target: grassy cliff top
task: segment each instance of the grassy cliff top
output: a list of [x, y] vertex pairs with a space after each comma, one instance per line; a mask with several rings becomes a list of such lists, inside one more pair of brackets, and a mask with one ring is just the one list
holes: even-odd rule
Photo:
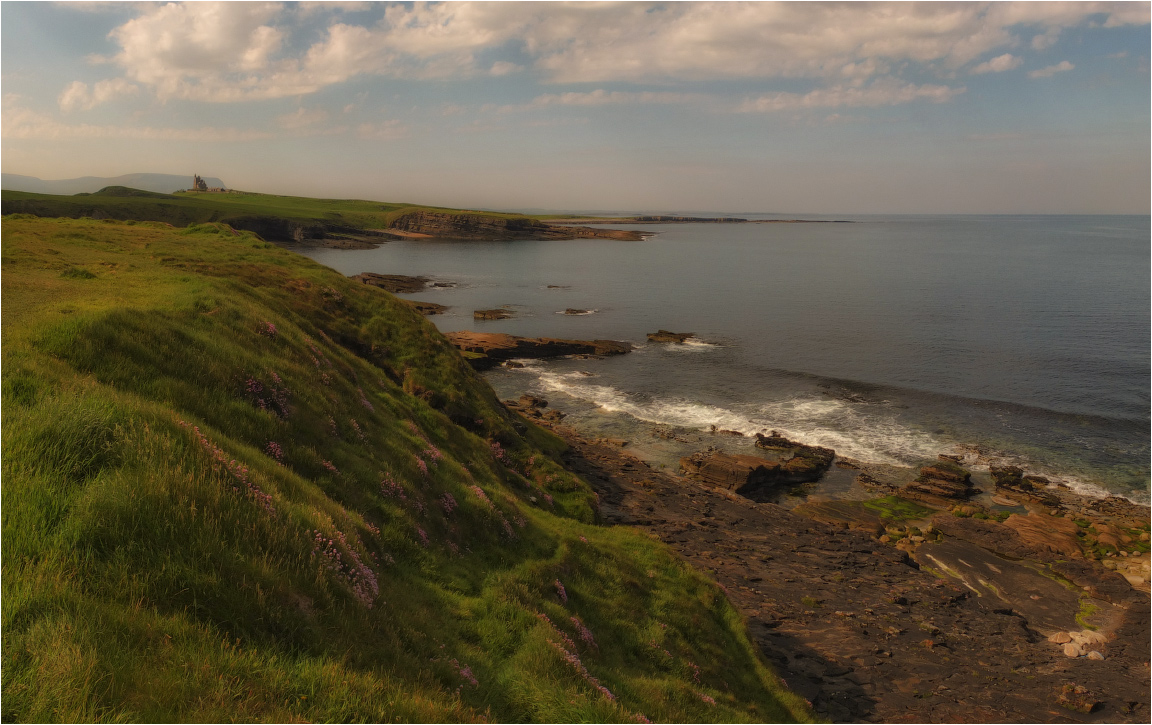
[[118, 187], [108, 187], [96, 193], [65, 196], [4, 190], [0, 196], [4, 214], [23, 213], [44, 217], [101, 217], [122, 220], [157, 221], [182, 227], [192, 224], [229, 221], [257, 217], [271, 217], [301, 222], [317, 222], [363, 229], [387, 229], [398, 217], [417, 211], [432, 211], [450, 213], [465, 213], [486, 217], [531, 219], [523, 215], [460, 210], [401, 203], [386, 203], [373, 201], [321, 199], [242, 192], [201, 192], [187, 191], [169, 195]]
[[14, 217], [3, 219], [3, 716], [4, 720], [288, 721], [783, 721], [811, 719], [808, 709], [762, 665], [724, 593], [650, 538], [629, 529], [598, 526], [595, 493], [556, 461], [564, 443], [508, 412], [430, 323], [388, 294], [218, 223], [174, 229], [164, 224]]

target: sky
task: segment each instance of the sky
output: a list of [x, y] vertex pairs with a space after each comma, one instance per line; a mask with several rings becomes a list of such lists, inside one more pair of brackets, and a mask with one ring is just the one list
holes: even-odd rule
[[1150, 213], [1150, 4], [1138, 3], [284, 3], [46, 3], [0, 2], [0, 164], [2, 171], [51, 179], [146, 172], [214, 176], [234, 188], [270, 193], [501, 209], [822, 213]]

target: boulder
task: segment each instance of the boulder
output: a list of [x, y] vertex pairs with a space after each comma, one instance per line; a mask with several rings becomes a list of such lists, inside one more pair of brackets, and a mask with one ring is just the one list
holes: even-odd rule
[[940, 506], [948, 506], [952, 501], [965, 500], [975, 493], [970, 480], [970, 473], [948, 458], [941, 458], [936, 462], [922, 468], [917, 479], [901, 488], [901, 495], [910, 498], [917, 499]]
[[796, 478], [796, 482], [810, 482], [819, 480], [830, 467], [835, 456], [835, 451], [828, 448], [808, 445], [792, 441], [782, 436], [776, 431], [771, 431], [770, 435], [756, 434], [755, 447], [765, 450], [784, 453], [781, 464]]
[[796, 455], [778, 460], [770, 460], [756, 456], [723, 453], [715, 451], [694, 454], [680, 459], [680, 466], [688, 477], [708, 485], [726, 489], [756, 500], [763, 489], [778, 485], [789, 485], [819, 480], [830, 464], [831, 450], [827, 459]]
[[1047, 638], [1049, 642], [1059, 644], [1066, 644], [1071, 642], [1071, 638], [1070, 633], [1062, 631], [1061, 632], [1057, 632]]
[[592, 311], [586, 309], [568, 308], [564, 310], [564, 315], [586, 315], [591, 313]]
[[1063, 651], [1066, 656], [1072, 658], [1080, 657], [1085, 654], [1085, 650], [1078, 643], [1070, 642], [1063, 646]]
[[694, 333], [677, 333], [661, 329], [654, 333], [647, 333], [648, 340], [654, 342], [662, 342], [683, 343], [688, 339], [694, 337]]
[[707, 485], [740, 493], [743, 489], [768, 485], [776, 481], [778, 464], [756, 456], [710, 452], [698, 453], [680, 459], [680, 466], [688, 477]]
[[1085, 714], [1091, 713], [1100, 704], [1095, 695], [1084, 687], [1072, 683], [1068, 683], [1062, 686], [1060, 693], [1056, 699], [1056, 703], [1064, 708]]

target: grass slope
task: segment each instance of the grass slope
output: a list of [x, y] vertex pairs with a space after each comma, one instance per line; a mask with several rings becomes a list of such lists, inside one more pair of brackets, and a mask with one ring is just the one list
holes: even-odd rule
[[161, 224], [16, 217], [3, 220], [3, 701], [3, 720], [288, 721], [807, 721], [812, 715], [759, 661], [738, 616], [719, 589], [673, 556], [663, 545], [629, 529], [596, 526], [596, 495], [555, 461], [563, 442], [509, 414], [432, 325], [391, 296], [221, 224], [176, 230]]
[[[43, 217], [88, 217], [163, 222], [180, 227], [201, 223], [220, 222], [255, 230], [267, 229], [267, 219], [278, 219], [306, 225], [329, 225], [372, 230], [386, 229], [398, 217], [415, 211], [464, 212], [459, 210], [398, 203], [384, 203], [372, 201], [317, 199], [242, 192], [232, 193], [181, 192], [176, 194], [160, 194], [121, 187], [109, 187], [96, 193], [64, 196], [5, 190], [0, 197], [3, 214], [22, 213]], [[529, 219], [523, 215], [468, 211], [467, 213], [487, 217]]]

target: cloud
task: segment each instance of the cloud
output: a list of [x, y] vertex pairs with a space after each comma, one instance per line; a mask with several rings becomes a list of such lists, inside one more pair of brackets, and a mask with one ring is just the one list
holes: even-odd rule
[[1056, 64], [1041, 69], [1028, 72], [1028, 77], [1034, 79], [1045, 78], [1050, 77], [1058, 73], [1073, 70], [1076, 66], [1066, 60]]
[[[339, 8], [282, 6], [276, 3], [196, 3], [137, 6], [139, 15], [113, 30], [109, 37], [121, 47], [111, 60], [123, 68], [127, 80], [152, 88], [159, 97], [219, 102], [266, 99], [311, 93], [362, 74], [418, 79], [502, 75], [529, 68], [547, 82], [579, 83], [691, 81], [782, 78], [855, 79], [876, 78], [908, 63], [953, 71], [992, 52], [1021, 44], [1018, 33], [1044, 31], [1035, 38], [1056, 37], [1062, 29], [1094, 22], [1109, 27], [1149, 23], [1148, 3], [438, 3], [388, 5], [378, 23], [357, 25]], [[306, 47], [291, 41], [305, 17], [328, 24], [320, 37]], [[526, 60], [521, 65], [498, 57], [511, 50]]]
[[945, 102], [966, 91], [964, 87], [957, 88], [939, 85], [926, 85], [905, 84], [893, 79], [883, 79], [866, 86], [836, 86], [815, 90], [805, 94], [781, 92], [768, 94], [746, 100], [736, 109], [743, 112], [769, 112], [846, 107], [873, 107], [899, 105], [919, 100], [925, 100], [938, 103]]
[[1043, 34], [1037, 35], [1032, 38], [1030, 45], [1034, 50], [1041, 51], [1046, 49], [1054, 45], [1058, 41], [1061, 28], [1057, 27], [1051, 27]]
[[356, 130], [359, 137], [364, 139], [387, 140], [394, 140], [407, 136], [409, 129], [399, 119], [392, 119], [386, 121], [374, 124], [370, 123], [364, 123], [359, 125]]
[[308, 109], [301, 107], [297, 111], [277, 117], [277, 122], [281, 128], [292, 130], [301, 129], [311, 127], [324, 122], [329, 116], [328, 112], [321, 108]]
[[1017, 67], [1022, 63], [1022, 59], [1007, 53], [991, 59], [972, 68], [970, 73], [974, 75], [990, 73], [997, 73], [1011, 70]]
[[510, 62], [502, 61], [496, 61], [488, 72], [494, 76], [502, 76], [521, 71], [524, 70], [522, 66]]
[[159, 128], [143, 126], [73, 124], [62, 123], [47, 115], [23, 108], [5, 108], [1, 121], [0, 134], [4, 139], [29, 139], [48, 140], [74, 138], [107, 139], [125, 139], [212, 142], [244, 142], [272, 137], [266, 132], [211, 127], [189, 128]]
[[79, 81], [75, 81], [65, 88], [58, 98], [58, 105], [63, 112], [70, 112], [77, 109], [88, 110], [118, 97], [137, 94], [140, 88], [122, 78], [117, 78], [99, 81], [89, 90], [88, 84]]

